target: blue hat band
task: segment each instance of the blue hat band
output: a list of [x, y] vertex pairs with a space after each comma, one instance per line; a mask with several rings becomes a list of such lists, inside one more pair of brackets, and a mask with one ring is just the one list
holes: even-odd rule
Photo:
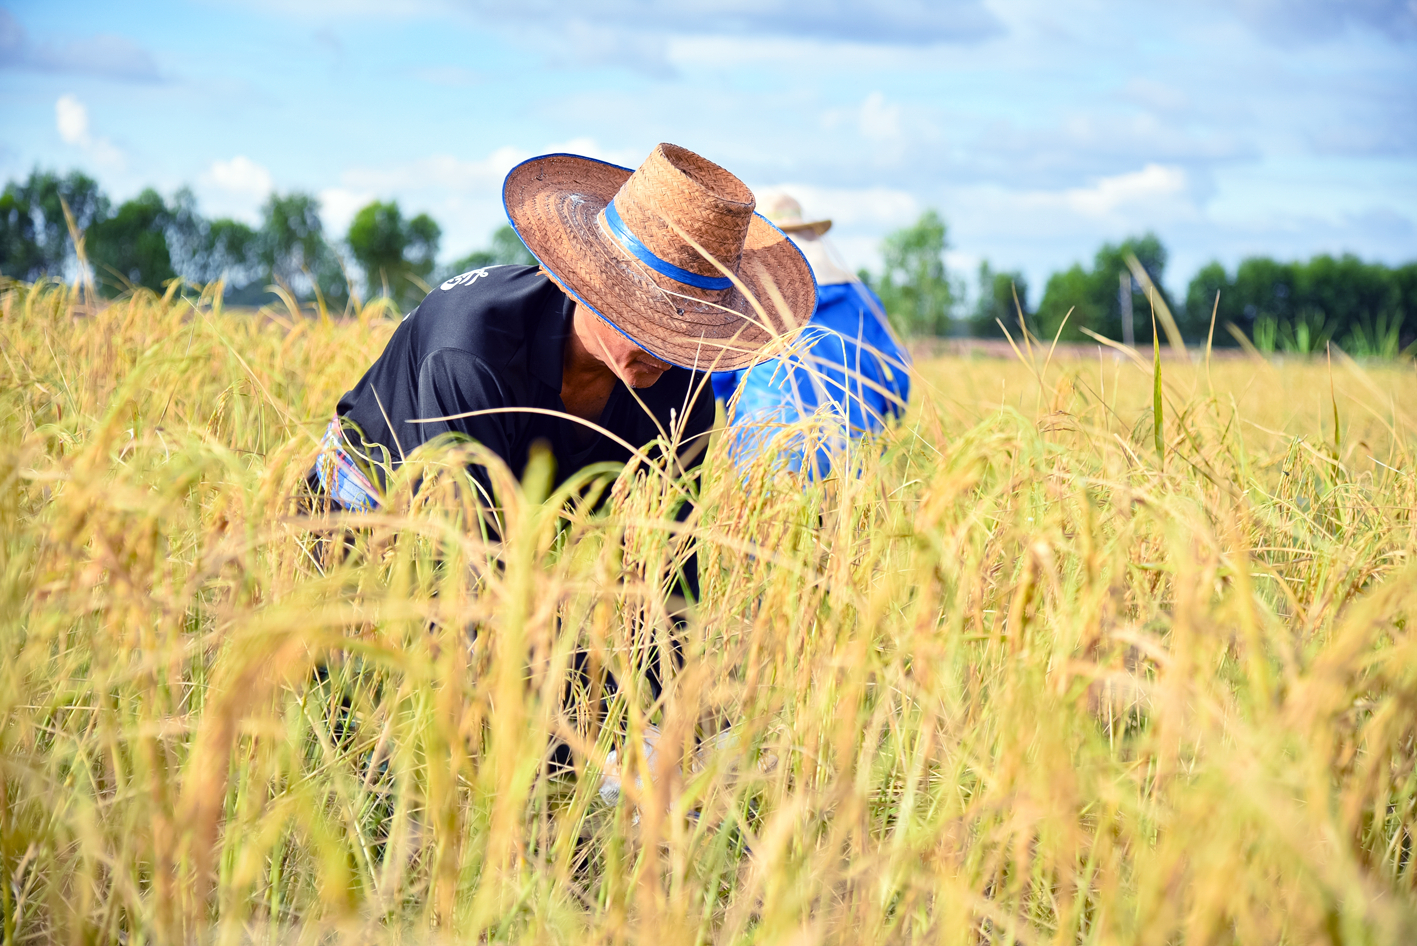
[[611, 234], [622, 247], [654, 271], [692, 287], [710, 290], [725, 290], [731, 288], [733, 284], [730, 278], [705, 276], [683, 269], [659, 257], [636, 237], [624, 224], [613, 200], [605, 208], [605, 219]]

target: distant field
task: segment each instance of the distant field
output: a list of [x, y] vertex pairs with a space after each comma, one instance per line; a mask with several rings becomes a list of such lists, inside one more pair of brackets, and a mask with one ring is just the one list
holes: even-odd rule
[[[1162, 363], [1160, 431], [1152, 362], [1079, 348], [1016, 358], [957, 356], [921, 360], [908, 420], [850, 461], [860, 473], [811, 484], [762, 464], [736, 472], [711, 448], [698, 511], [681, 528], [672, 514], [692, 485], [654, 467], [591, 472], [611, 499], [601, 510], [547, 498], [535, 465], [523, 489], [502, 474], [502, 541], [485, 537], [462, 473], [467, 448], [437, 451], [403, 468], [378, 514], [312, 520], [294, 499], [334, 403], [374, 356], [395, 324], [373, 307], [353, 322], [229, 313], [143, 295], [78, 314], [66, 289], [18, 287], [0, 294], [0, 890], [4, 943], [90, 942], [1037, 943], [1397, 943], [1417, 940], [1417, 372], [1412, 363], [1174, 359]], [[673, 626], [659, 576], [697, 546], [705, 589], [671, 662]], [[654, 658], [668, 685], [656, 700], [644, 669]], [[651, 725], [660, 733], [652, 760], [640, 747]], [[618, 765], [620, 796], [599, 790]]]

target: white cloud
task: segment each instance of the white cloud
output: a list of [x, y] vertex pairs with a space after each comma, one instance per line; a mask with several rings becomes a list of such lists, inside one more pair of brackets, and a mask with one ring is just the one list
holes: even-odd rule
[[1118, 237], [1143, 230], [1193, 224], [1204, 216], [1184, 170], [1174, 166], [1148, 164], [1140, 170], [1097, 179], [1091, 186], [1053, 190], [1010, 189], [995, 184], [971, 185], [950, 190], [942, 205], [962, 248], [970, 242], [983, 244], [1012, 241], [1020, 247], [1036, 242], [1062, 244], [1063, 238], [1075, 245], [1074, 253], [1089, 254], [1096, 239]]
[[533, 156], [531, 152], [509, 146], [502, 146], [482, 160], [466, 160], [445, 154], [437, 154], [402, 165], [382, 168], [352, 168], [341, 174], [343, 185], [365, 192], [377, 192], [389, 195], [405, 190], [431, 187], [458, 190], [478, 189], [500, 184], [507, 172], [519, 162]]
[[123, 153], [105, 138], [95, 137], [91, 134], [89, 114], [86, 106], [73, 94], [64, 94], [57, 100], [55, 106], [56, 128], [62, 140], [67, 144], [82, 149], [97, 165], [111, 167], [121, 166], [123, 162]]
[[254, 224], [259, 220], [260, 206], [274, 189], [273, 177], [268, 169], [243, 155], [238, 155], [226, 160], [214, 160], [198, 178], [197, 189], [204, 213], [216, 217], [228, 216]]
[[218, 160], [213, 162], [204, 178], [218, 188], [239, 195], [252, 197], [258, 200], [264, 199], [274, 188], [270, 171], [241, 154], [228, 160]]
[[62, 140], [67, 144], [85, 147], [90, 143], [88, 113], [86, 107], [73, 94], [65, 94], [56, 101], [56, 126]]
[[1258, 35], [1270, 41], [1330, 41], [1351, 26], [1374, 30], [1400, 42], [1417, 37], [1417, 3], [1412, 0], [1243, 0], [1237, 5], [1241, 14], [1252, 26]]
[[[872, 176], [879, 176], [889, 166], [894, 183], [900, 184], [898, 173], [910, 152], [919, 150], [934, 151], [940, 142], [936, 108], [916, 102], [894, 101], [879, 91], [872, 91], [854, 105], [829, 107], [816, 113], [818, 130], [825, 133], [809, 145], [815, 148], [814, 158], [825, 164], [856, 163], [858, 171], [870, 168]], [[797, 152], [799, 167], [801, 150], [807, 147], [812, 133], [803, 128], [786, 140], [787, 156]], [[796, 101], [785, 95], [772, 104], [778, 107], [801, 109], [799, 92]], [[769, 135], [780, 134], [786, 129], [781, 123], [763, 130]], [[814, 109], [802, 109], [802, 117], [808, 121]]]
[[1061, 198], [1072, 209], [1087, 216], [1100, 217], [1111, 214], [1126, 204], [1136, 204], [1171, 198], [1185, 193], [1188, 183], [1186, 172], [1182, 168], [1151, 163], [1139, 171], [1101, 178], [1092, 187], [1068, 189]]
[[321, 217], [327, 237], [331, 239], [342, 239], [356, 213], [377, 197], [372, 192], [336, 187], [322, 190], [317, 194], [320, 201]]
[[142, 82], [163, 82], [163, 77], [149, 52], [128, 38], [111, 34], [64, 37], [57, 42], [52, 39], [33, 42], [24, 26], [7, 10], [0, 9], [0, 69], [15, 69], [41, 73], [82, 74], [123, 81]]
[[874, 141], [883, 142], [895, 141], [901, 137], [901, 108], [899, 104], [888, 103], [883, 94], [878, 91], [869, 94], [859, 109], [857, 122], [861, 134], [866, 138]]

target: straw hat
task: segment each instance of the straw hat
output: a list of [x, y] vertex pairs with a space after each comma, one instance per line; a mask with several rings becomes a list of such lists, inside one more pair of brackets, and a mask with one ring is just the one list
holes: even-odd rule
[[809, 265], [792, 241], [754, 210], [754, 195], [737, 177], [689, 150], [668, 143], [659, 145], [636, 171], [577, 155], [550, 153], [515, 166], [504, 181], [503, 198], [508, 218], [529, 250], [569, 293], [634, 342], [661, 359], [683, 367], [728, 371], [752, 364], [771, 341], [809, 321], [815, 306], [815, 287]]
[[796, 199], [784, 193], [770, 193], [765, 198], [759, 211], [785, 233], [793, 234], [811, 230], [816, 237], [820, 237], [830, 230], [832, 222], [829, 218], [812, 221], [804, 221], [801, 205]]

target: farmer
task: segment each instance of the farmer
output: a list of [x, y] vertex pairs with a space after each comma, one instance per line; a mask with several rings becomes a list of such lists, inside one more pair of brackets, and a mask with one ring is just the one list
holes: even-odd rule
[[747, 368], [717, 371], [712, 378], [716, 396], [734, 407], [729, 444], [731, 455], [741, 464], [762, 453], [782, 426], [816, 415], [823, 423], [810, 444], [802, 433], [790, 434], [782, 453], [790, 469], [801, 470], [809, 450], [815, 455], [806, 473], [813, 478], [828, 475], [834, 455], [846, 449], [848, 437], [858, 438], [881, 429], [888, 418], [901, 415], [909, 395], [909, 356], [889, 328], [880, 299], [855, 277], [834, 262], [823, 239], [833, 222], [828, 219], [805, 221], [799, 202], [783, 193], [766, 198], [761, 212], [795, 242], [811, 265], [817, 282], [817, 308], [789, 355]]
[[[520, 479], [533, 444], [544, 443], [555, 459], [557, 483], [590, 463], [630, 461], [633, 451], [661, 437], [675, 445], [681, 469], [702, 453], [715, 412], [707, 371], [748, 367], [770, 341], [808, 320], [816, 302], [811, 270], [796, 246], [755, 211], [752, 191], [728, 171], [681, 147], [661, 143], [636, 171], [568, 153], [539, 156], [516, 166], [504, 181], [503, 198], [508, 218], [541, 266], [491, 266], [454, 276], [432, 291], [395, 331], [379, 358], [339, 402], [316, 473], [320, 490], [336, 508], [367, 510], [379, 505], [385, 466], [395, 468], [417, 447], [443, 435], [473, 439], [501, 458]], [[490, 482], [481, 466], [470, 471], [490, 497]]]

